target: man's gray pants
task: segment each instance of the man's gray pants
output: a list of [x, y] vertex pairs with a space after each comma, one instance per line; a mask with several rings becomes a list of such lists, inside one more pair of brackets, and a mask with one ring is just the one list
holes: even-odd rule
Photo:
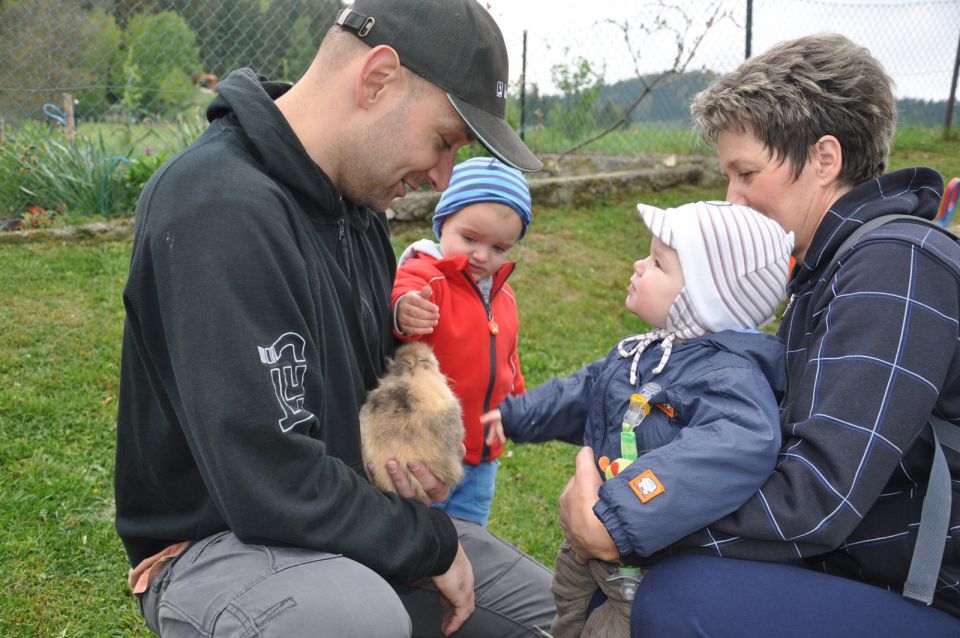
[[[438, 637], [444, 611], [439, 594], [428, 578], [418, 586], [392, 587], [370, 569], [342, 556], [310, 550], [243, 544], [229, 531], [198, 541], [157, 575], [141, 598], [140, 607], [149, 628], [165, 638], [194, 636], [279, 637], [291, 638], [321, 636], [336, 638]], [[540, 629], [548, 631], [556, 610], [550, 587], [552, 575], [547, 568], [474, 523], [453, 518], [461, 543], [474, 568], [477, 609], [455, 636], [477, 638], [544, 636]]]

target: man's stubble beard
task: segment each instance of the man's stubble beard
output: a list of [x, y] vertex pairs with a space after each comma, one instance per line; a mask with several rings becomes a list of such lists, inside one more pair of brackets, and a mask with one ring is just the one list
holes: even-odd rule
[[391, 177], [384, 173], [391, 173], [404, 163], [402, 159], [404, 151], [401, 145], [414, 92], [408, 92], [404, 99], [392, 110], [381, 117], [371, 126], [363, 130], [361, 134], [346, 142], [348, 148], [340, 154], [350, 153], [352, 161], [340, 163], [347, 167], [341, 191], [347, 199], [358, 206], [371, 208], [379, 212], [385, 211], [395, 197], [396, 182], [386, 183]]

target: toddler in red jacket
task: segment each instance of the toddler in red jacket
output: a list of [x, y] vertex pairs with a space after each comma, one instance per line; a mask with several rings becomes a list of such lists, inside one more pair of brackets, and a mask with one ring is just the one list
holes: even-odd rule
[[439, 243], [426, 239], [415, 242], [401, 254], [392, 295], [395, 336], [404, 341], [420, 340], [431, 345], [449, 384], [461, 403], [465, 433], [464, 479], [451, 490], [447, 500], [437, 505], [453, 516], [486, 526], [495, 489], [495, 478], [502, 442], [489, 446], [479, 417], [509, 396], [526, 391], [517, 350], [519, 322], [515, 296], [507, 281], [516, 265], [507, 259], [509, 251], [524, 235], [532, 219], [531, 200], [527, 183], [520, 172], [493, 158], [473, 158], [454, 167], [449, 187], [442, 194], [433, 216], [434, 231]]

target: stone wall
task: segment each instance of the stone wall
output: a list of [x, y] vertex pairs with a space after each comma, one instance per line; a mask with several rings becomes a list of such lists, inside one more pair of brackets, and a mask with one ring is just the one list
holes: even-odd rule
[[[543, 158], [545, 170], [529, 175], [527, 179], [534, 205], [551, 207], [587, 205], [601, 199], [616, 200], [641, 199], [645, 192], [662, 190], [684, 184], [699, 184], [705, 186], [719, 186], [721, 182], [715, 158], [699, 156], [670, 157], [642, 156], [616, 157], [579, 155], [560, 160], [549, 156]], [[387, 213], [389, 218], [404, 221], [430, 218], [441, 194], [433, 192], [418, 191], [408, 193], [406, 197], [394, 201]]]

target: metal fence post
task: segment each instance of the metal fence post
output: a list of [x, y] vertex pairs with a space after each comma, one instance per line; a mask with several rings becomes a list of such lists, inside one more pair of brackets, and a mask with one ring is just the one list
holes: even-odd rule
[[753, 5], [752, 0], [747, 0], [746, 4], [745, 47], [745, 59], [749, 59], [751, 57], [752, 39], [752, 27]]
[[520, 79], [520, 136], [521, 140], [525, 140], [525, 124], [526, 120], [525, 97], [526, 75], [527, 47], [527, 30], [524, 30], [522, 41], [522, 63]]
[[958, 41], [957, 52], [951, 82], [950, 92], [948, 97], [945, 121], [945, 126], [944, 137], [949, 138], [950, 129], [951, 125], [954, 105], [956, 98], [956, 91], [958, 72], [960, 69], [960, 38]]
[[71, 93], [65, 92], [63, 95], [63, 108], [65, 120], [65, 133], [68, 141], [73, 142], [75, 135], [74, 99]]

